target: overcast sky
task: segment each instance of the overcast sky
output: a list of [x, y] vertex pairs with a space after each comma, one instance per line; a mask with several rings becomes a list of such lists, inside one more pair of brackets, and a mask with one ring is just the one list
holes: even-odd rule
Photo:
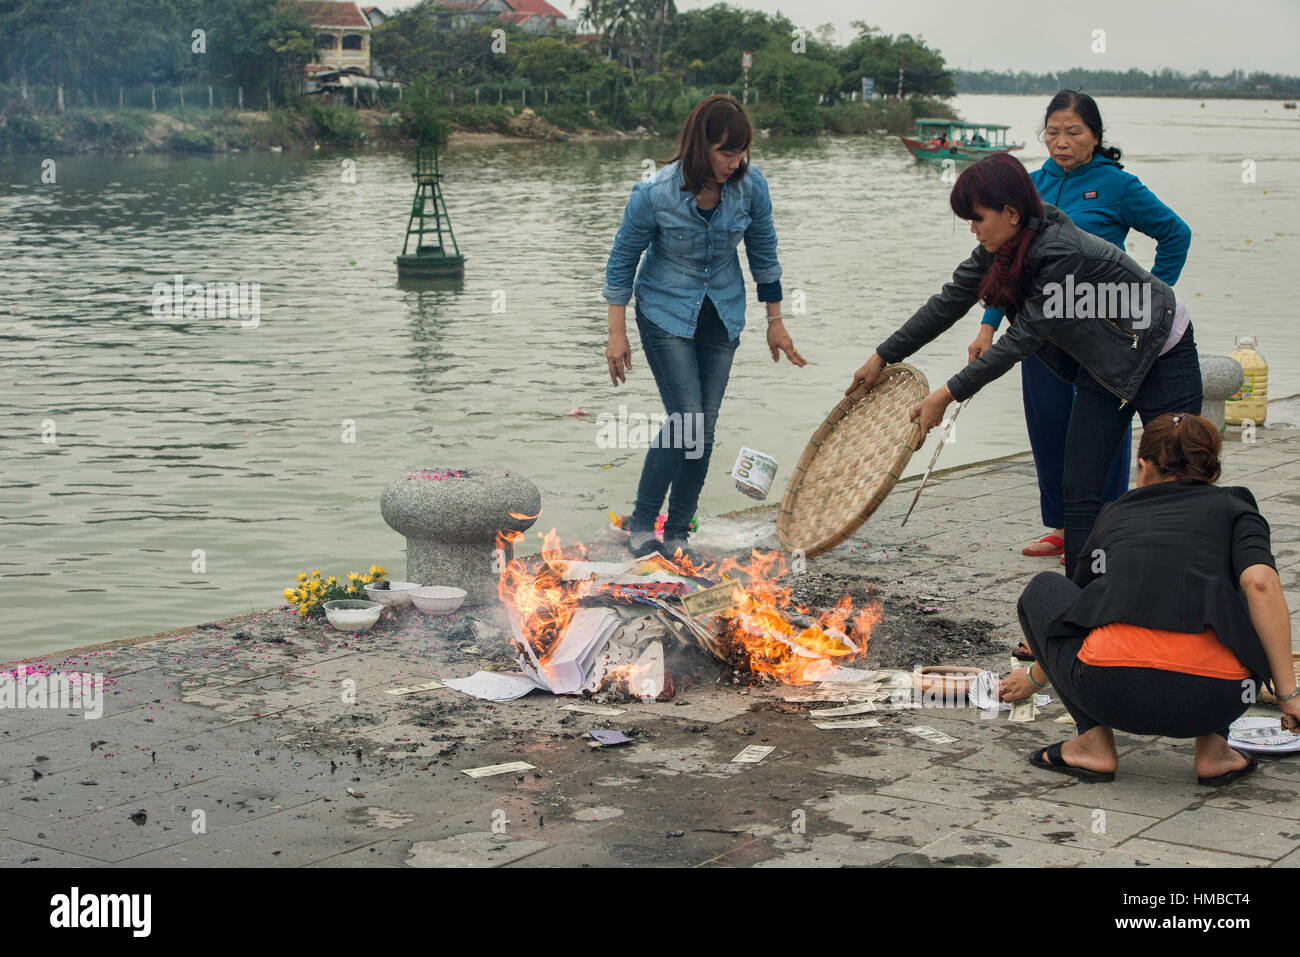
[[[797, 25], [810, 29], [829, 22], [837, 28], [837, 42], [845, 43], [855, 34], [849, 23], [861, 19], [892, 34], [911, 33], [942, 52], [951, 68], [1053, 72], [1074, 67], [1126, 70], [1171, 68], [1191, 73], [1203, 68], [1217, 74], [1235, 69], [1300, 75], [1300, 0], [1052, 0], [751, 0], [731, 5], [773, 13], [780, 10]], [[413, 7], [415, 0], [376, 0], [381, 9], [389, 12]], [[587, 0], [548, 0], [569, 17]], [[1092, 53], [1093, 30], [1105, 30], [1106, 53]], [[678, 10], [701, 9], [711, 5], [711, 0], [677, 0]]]

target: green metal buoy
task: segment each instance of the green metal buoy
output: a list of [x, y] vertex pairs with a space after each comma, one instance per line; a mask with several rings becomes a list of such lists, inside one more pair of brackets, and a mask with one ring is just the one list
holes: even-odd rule
[[[459, 253], [441, 191], [436, 144], [426, 144], [417, 147], [416, 170], [411, 174], [417, 186], [402, 252], [396, 259], [399, 278], [458, 279], [464, 277], [464, 257]], [[417, 239], [414, 251], [407, 252], [413, 236]]]

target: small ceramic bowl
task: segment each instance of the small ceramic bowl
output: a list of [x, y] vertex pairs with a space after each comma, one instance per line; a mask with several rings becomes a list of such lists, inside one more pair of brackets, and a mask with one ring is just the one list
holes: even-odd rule
[[384, 606], [378, 602], [348, 599], [326, 602], [323, 606], [328, 620], [335, 629], [343, 631], [358, 631], [368, 629], [376, 623]]
[[374, 582], [363, 587], [370, 600], [383, 604], [398, 606], [411, 603], [411, 590], [419, 587], [417, 583], [389, 581], [387, 589], [376, 589]]
[[466, 591], [458, 588], [441, 586], [416, 587], [410, 592], [411, 598], [418, 609], [427, 613], [443, 615], [452, 613], [461, 605], [467, 595]]

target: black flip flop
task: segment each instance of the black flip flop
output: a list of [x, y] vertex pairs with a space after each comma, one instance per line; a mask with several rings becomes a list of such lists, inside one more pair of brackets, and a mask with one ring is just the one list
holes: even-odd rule
[[[1028, 643], [1021, 641], [1016, 649], [1012, 651], [1012, 656], [1018, 660], [1023, 661], [1032, 661], [1036, 660], [1034, 654], [1028, 650]], [[1026, 651], [1021, 652], [1020, 648], [1021, 644], [1025, 647]]]
[[1254, 772], [1258, 767], [1258, 760], [1235, 749], [1230, 749], [1248, 759], [1248, 763], [1245, 767], [1231, 771], [1215, 777], [1198, 777], [1198, 784], [1202, 786], [1217, 787], [1223, 787]]
[[[1083, 768], [1072, 766], [1066, 763], [1062, 755], [1062, 742], [1058, 742], [1032, 753], [1029, 757], [1029, 762], [1036, 767], [1042, 769], [1069, 775], [1090, 783], [1106, 783], [1114, 781], [1115, 776], [1114, 772], [1098, 772]], [[1049, 763], [1043, 759], [1045, 754], [1054, 763]]]

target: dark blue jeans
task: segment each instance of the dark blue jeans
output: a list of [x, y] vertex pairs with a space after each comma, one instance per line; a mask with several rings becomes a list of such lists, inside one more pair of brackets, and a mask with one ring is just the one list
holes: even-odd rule
[[[1065, 443], [1076, 386], [1059, 378], [1034, 354], [1021, 361], [1023, 403], [1027, 429], [1035, 464], [1040, 492], [1040, 505], [1043, 524], [1050, 529], [1065, 528], [1064, 483]], [[1131, 441], [1121, 441], [1108, 473], [1101, 501], [1103, 505], [1120, 497], [1128, 489], [1131, 469]]]
[[[666, 412], [672, 417], [654, 439], [646, 457], [629, 526], [631, 532], [652, 531], [666, 495], [671, 492], [664, 533], [666, 538], [686, 539], [708, 471], [716, 422], [729, 378], [732, 360], [740, 339], [731, 340], [711, 300], [704, 298], [693, 339], [675, 336], [648, 320], [637, 304], [636, 318], [643, 351], [653, 374]], [[690, 448], [683, 448], [682, 436], [692, 439]], [[702, 421], [702, 429], [696, 430], [692, 425]], [[691, 424], [683, 426], [689, 415]]]
[[1068, 576], [1073, 576], [1075, 564], [1100, 511], [1108, 472], [1120, 442], [1129, 440], [1132, 416], [1136, 410], [1144, 425], [1161, 414], [1182, 412], [1200, 414], [1203, 396], [1199, 360], [1191, 324], [1171, 351], [1156, 360], [1132, 401], [1120, 407], [1120, 399], [1080, 367], [1076, 383], [1076, 391], [1066, 438], [1064, 489], [1065, 505], [1065, 556]]

